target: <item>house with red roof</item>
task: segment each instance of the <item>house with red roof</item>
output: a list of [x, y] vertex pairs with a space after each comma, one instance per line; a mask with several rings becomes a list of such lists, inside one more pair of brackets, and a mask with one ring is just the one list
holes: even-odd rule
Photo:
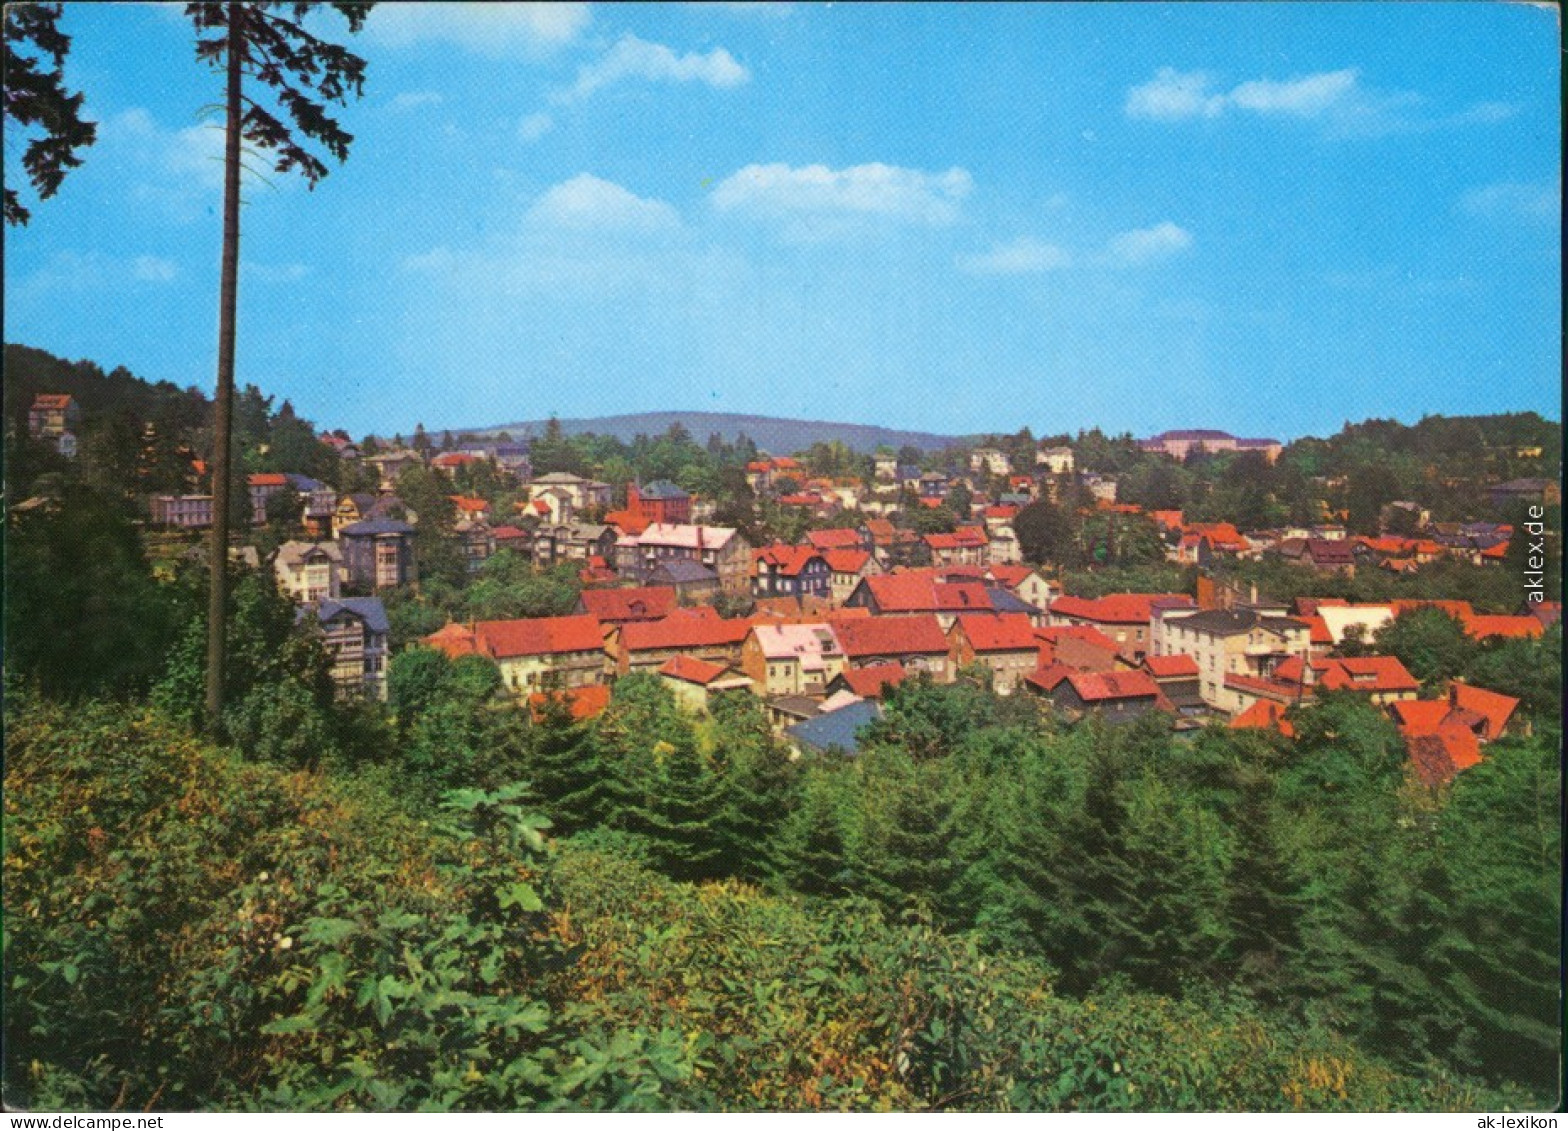
[[1318, 683], [1319, 688], [1326, 691], [1346, 690], [1368, 695], [1373, 704], [1382, 705], [1403, 699], [1416, 699], [1420, 689], [1419, 683], [1395, 656], [1365, 656], [1361, 657], [1346, 657], [1328, 660]]
[[1196, 607], [1193, 599], [1185, 594], [1117, 593], [1094, 599], [1063, 595], [1050, 603], [1050, 625], [1080, 625], [1097, 629], [1116, 643], [1117, 647], [1137, 661], [1149, 650], [1151, 624], [1157, 603], [1162, 607]]
[[[982, 613], [994, 614], [1000, 611], [995, 595], [1004, 591], [994, 591], [981, 581], [942, 581], [935, 570], [926, 569], [880, 574], [866, 577], [851, 593], [843, 606], [848, 609], [865, 608], [875, 617], [903, 616], [929, 614], [937, 616], [944, 634], [959, 615]], [[1015, 599], [1013, 604], [1021, 608], [1027, 607]]]
[[846, 549], [818, 550], [830, 570], [830, 600], [836, 606], [842, 605], [864, 578], [883, 572], [869, 551], [860, 548]]
[[848, 664], [853, 669], [891, 663], [899, 663], [909, 674], [926, 673], [936, 682], [944, 683], [952, 681], [948, 642], [935, 614], [835, 619], [833, 625]]
[[864, 550], [868, 548], [861, 532], [848, 528], [828, 529], [807, 531], [805, 537], [808, 544], [819, 552], [838, 550]]
[[482, 498], [459, 495], [447, 496], [453, 504], [454, 510], [454, 518], [459, 521], [488, 521], [491, 511], [490, 504]]
[[670, 614], [677, 606], [677, 594], [673, 587], [650, 587], [583, 590], [577, 606], [577, 612], [596, 616], [602, 625], [613, 626], [634, 622], [659, 620]]
[[658, 621], [636, 621], [612, 627], [606, 635], [605, 645], [613, 670], [622, 675], [635, 671], [654, 671], [666, 661], [678, 655], [686, 655], [712, 663], [733, 666], [739, 664], [741, 647], [751, 627], [747, 621], [720, 619], [711, 607], [700, 606], [695, 608], [680, 608]]
[[468, 628], [452, 623], [423, 641], [453, 657], [475, 653], [489, 658], [499, 666], [504, 687], [521, 698], [538, 691], [578, 688], [604, 682], [606, 657], [603, 631], [598, 620], [589, 614], [560, 617], [481, 621]]
[[484, 462], [481, 458], [472, 454], [456, 452], [440, 453], [430, 459], [430, 468], [449, 477], [454, 477], [460, 469]]
[[976, 662], [990, 669], [993, 689], [998, 695], [1010, 695], [1027, 675], [1037, 669], [1039, 648], [1034, 629], [1027, 616], [1017, 613], [995, 615], [958, 616], [948, 631], [947, 637], [954, 670]]
[[827, 691], [830, 697], [847, 692], [861, 699], [878, 700], [883, 698], [887, 690], [902, 683], [908, 674], [903, 666], [897, 663], [888, 663], [860, 668], [848, 668], [838, 674], [827, 684]]
[[938, 566], [963, 565], [985, 565], [988, 559], [987, 553], [989, 542], [984, 527], [970, 526], [958, 526], [953, 533], [936, 533], [924, 535], [924, 540], [929, 548], [932, 564]]
[[776, 543], [753, 551], [752, 595], [756, 597], [785, 596], [826, 600], [831, 596], [832, 571], [822, 554], [812, 547]]
[[657, 675], [672, 691], [678, 705], [693, 713], [706, 712], [714, 696], [726, 693], [749, 693], [752, 689], [752, 681], [744, 674], [726, 665], [706, 661], [685, 655], [676, 655], [657, 668]]
[[1097, 714], [1108, 723], [1119, 724], [1130, 722], [1152, 711], [1171, 709], [1164, 701], [1154, 680], [1144, 671], [1096, 672], [1079, 672], [1057, 664], [1030, 674], [1023, 682], [1026, 688], [1049, 699], [1055, 708], [1072, 719], [1080, 719], [1091, 713]]
[[1097, 629], [1081, 625], [1035, 628], [1038, 656], [1038, 666], [1042, 668], [1057, 664], [1079, 671], [1103, 671], [1130, 670], [1134, 665], [1133, 661], [1123, 654], [1116, 643]]

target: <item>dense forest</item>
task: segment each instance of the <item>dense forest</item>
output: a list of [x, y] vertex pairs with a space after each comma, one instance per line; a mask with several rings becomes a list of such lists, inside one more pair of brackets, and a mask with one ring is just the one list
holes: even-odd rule
[[[1296, 733], [1073, 724], [1030, 696], [997, 697], [977, 671], [948, 686], [912, 680], [891, 692], [856, 756], [791, 756], [750, 694], [715, 700], [706, 716], [680, 711], [659, 679], [625, 676], [598, 718], [514, 705], [490, 661], [405, 646], [448, 620], [567, 612], [580, 580], [500, 552], [469, 576], [446, 543], [452, 485], [419, 468], [398, 489], [420, 516], [421, 593], [387, 599], [395, 646], [387, 704], [336, 701], [321, 641], [304, 633], [269, 572], [235, 565], [224, 745], [197, 738], [207, 602], [199, 553], [148, 535], [135, 506], [149, 481], [202, 453], [206, 402], [196, 394], [146, 385], [121, 418], [86, 413], [80, 457], [67, 462], [7, 430], [7, 496], [48, 502], [8, 514], [6, 537], [4, 1082], [7, 1102], [37, 1110], [221, 1109], [1240, 1110], [1488, 1110], [1552, 1107], [1560, 1098], [1561, 635], [1477, 643], [1441, 610], [1399, 619], [1370, 642], [1431, 684], [1457, 676], [1521, 700], [1517, 727], [1446, 787], [1420, 785], [1386, 714], [1332, 693], [1290, 717]], [[622, 441], [548, 433], [535, 441], [536, 466], [578, 468], [608, 481], [669, 475], [701, 487], [764, 535], [797, 519], [749, 492], [741, 472], [752, 448], [671, 433]], [[1078, 592], [1191, 587], [1136, 516], [1079, 514], [1067, 484], [1030, 546]], [[1447, 423], [1352, 426], [1306, 464], [1303, 440], [1267, 475], [1302, 475], [1318, 508], [1378, 450], [1439, 468], [1412, 485], [1445, 491]], [[240, 396], [236, 446], [249, 470], [289, 467], [349, 490], [363, 473], [315, 441], [315, 425], [252, 388]], [[1246, 456], [1171, 463], [1093, 433], [1069, 440], [1084, 465], [1131, 480], [1162, 466], [1185, 492], [1247, 492]], [[1556, 426], [1529, 416], [1464, 423], [1513, 473], [1556, 452]], [[1499, 607], [1487, 570], [1469, 567], [1389, 581]], [[1317, 579], [1258, 563], [1276, 596], [1384, 583]], [[830, 446], [800, 454], [813, 475], [859, 475], [866, 456]], [[457, 483], [503, 503], [516, 488], [477, 471]], [[252, 534], [260, 549], [288, 535], [282, 516]], [[85, 390], [113, 377], [75, 362]], [[1204, 507], [1183, 493], [1146, 502]]]

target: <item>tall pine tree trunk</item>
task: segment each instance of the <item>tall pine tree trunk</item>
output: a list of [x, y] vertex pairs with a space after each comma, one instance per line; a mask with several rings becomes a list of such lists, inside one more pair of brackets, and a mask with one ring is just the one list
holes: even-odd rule
[[221, 265], [219, 333], [215, 411], [215, 431], [212, 467], [213, 523], [210, 557], [210, 584], [206, 686], [207, 729], [215, 737], [220, 736], [225, 677], [231, 482], [231, 446], [235, 353], [239, 237], [241, 112], [242, 15], [240, 3], [228, 4], [227, 74], [223, 238]]

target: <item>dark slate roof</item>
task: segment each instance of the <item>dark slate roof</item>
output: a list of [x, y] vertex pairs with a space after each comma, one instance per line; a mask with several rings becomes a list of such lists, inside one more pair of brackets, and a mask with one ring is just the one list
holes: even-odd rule
[[875, 702], [863, 700], [787, 728], [786, 733], [808, 747], [824, 752], [838, 750], [848, 754], [858, 754], [858, 734], [868, 724], [880, 716], [880, 706]]
[[665, 499], [675, 500], [691, 498], [689, 494], [677, 485], [667, 479], [661, 479], [653, 482], [640, 489], [640, 494], [642, 498], [658, 500]]
[[414, 528], [403, 521], [381, 518], [353, 523], [341, 529], [340, 536], [372, 536], [384, 534], [413, 534]]
[[651, 573], [665, 575], [674, 583], [695, 583], [717, 579], [717, 573], [698, 562], [679, 558], [671, 558], [660, 562]]
[[987, 590], [994, 611], [998, 613], [1022, 613], [1039, 616], [1042, 610], [1019, 597], [1011, 591], [1001, 587], [991, 587]]
[[284, 477], [295, 490], [301, 492], [309, 492], [324, 489], [327, 485], [311, 477], [296, 473], [284, 473]]
[[354, 598], [328, 599], [320, 603], [316, 609], [317, 618], [323, 622], [329, 621], [345, 610], [358, 616], [363, 620], [370, 631], [380, 633], [386, 633], [390, 630], [386, 612], [381, 599], [374, 597], [356, 597]]
[[1266, 616], [1251, 610], [1211, 610], [1167, 622], [1182, 627], [1189, 627], [1218, 636], [1236, 635], [1250, 631], [1254, 626], [1280, 632], [1304, 628], [1302, 622], [1286, 617]]

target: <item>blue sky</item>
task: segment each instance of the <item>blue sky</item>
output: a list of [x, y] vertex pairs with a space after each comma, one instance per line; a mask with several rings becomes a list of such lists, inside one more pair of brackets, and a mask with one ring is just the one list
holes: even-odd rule
[[[368, 59], [365, 96], [338, 111], [355, 146], [313, 193], [295, 178], [249, 179], [244, 219], [238, 373], [322, 424], [359, 434], [673, 408], [843, 420], [946, 432], [1220, 427], [1245, 435], [1329, 434], [1347, 420], [1531, 409], [1561, 419], [1560, 35], [1554, 10], [1504, 3], [1005, 5], [709, 4], [383, 5], [354, 38], [335, 16], [319, 24]], [[210, 390], [214, 377], [221, 137], [211, 115], [221, 80], [195, 60], [179, 5], [66, 5], [65, 29], [75, 37], [67, 73], [101, 126], [83, 165], [6, 240], [6, 340]], [[7, 182], [20, 147], [7, 138]]]

